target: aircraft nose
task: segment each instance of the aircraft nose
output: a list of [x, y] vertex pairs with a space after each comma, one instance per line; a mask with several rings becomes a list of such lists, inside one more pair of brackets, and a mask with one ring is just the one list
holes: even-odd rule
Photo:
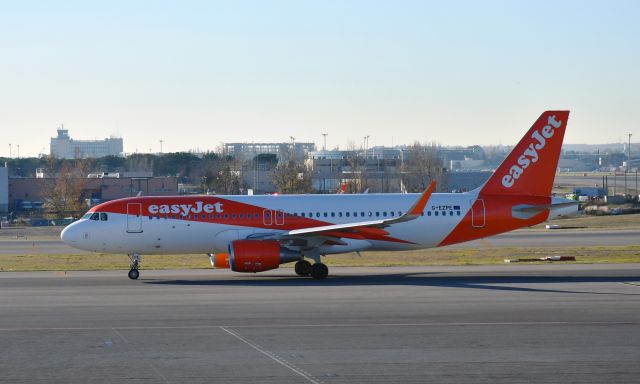
[[79, 239], [79, 231], [77, 227], [77, 223], [72, 223], [63, 229], [60, 235], [62, 241], [67, 244], [70, 245], [76, 245]]

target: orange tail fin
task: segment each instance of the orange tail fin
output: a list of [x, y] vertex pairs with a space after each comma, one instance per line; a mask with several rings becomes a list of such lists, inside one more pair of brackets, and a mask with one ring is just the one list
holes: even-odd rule
[[545, 111], [537, 120], [481, 189], [480, 194], [485, 195], [517, 195], [550, 196], [553, 184], [569, 115], [569, 111]]

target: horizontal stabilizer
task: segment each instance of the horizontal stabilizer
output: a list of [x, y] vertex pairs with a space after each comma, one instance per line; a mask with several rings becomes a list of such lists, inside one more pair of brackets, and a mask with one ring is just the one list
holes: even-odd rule
[[580, 203], [573, 201], [568, 201], [566, 202], [556, 203], [552, 204], [536, 205], [520, 205], [512, 207], [512, 217], [525, 220], [547, 210], [550, 210], [578, 205]]

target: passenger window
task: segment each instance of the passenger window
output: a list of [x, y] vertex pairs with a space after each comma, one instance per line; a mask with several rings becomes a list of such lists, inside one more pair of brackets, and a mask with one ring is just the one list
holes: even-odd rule
[[320, 213], [318, 212], [316, 212], [316, 217], [320, 217]]
[[229, 217], [229, 215], [225, 213], [224, 215], [224, 219], [228, 219]]
[[376, 217], [379, 217], [380, 216], [380, 212], [377, 211], [376, 213]]
[[394, 212], [392, 211], [390, 211], [390, 216], [394, 217], [392, 216], [394, 216]]
[[431, 216], [431, 211], [428, 211], [427, 214], [427, 216]]
[[370, 217], [372, 217], [372, 213], [370, 210], [368, 213], [369, 218]]
[[438, 211], [435, 211], [434, 214], [436, 216], [438, 216]]
[[303, 211], [301, 214], [302, 217], [306, 217], [305, 213]]
[[342, 217], [342, 212], [338, 212], [338, 217]]
[[383, 217], [387, 217], [387, 213], [385, 210], [383, 213]]
[[239, 219], [243, 219], [244, 218], [244, 214], [239, 214]]
[[460, 216], [461, 215], [460, 211], [457, 211], [457, 216]]
[[323, 216], [326, 217], [328, 217], [328, 213], [326, 212], [324, 212]]
[[331, 212], [331, 217], [335, 217], [335, 212]]
[[346, 217], [350, 217], [350, 212], [346, 212]]
[[449, 212], [450, 216], [453, 216], [453, 211], [451, 211]]

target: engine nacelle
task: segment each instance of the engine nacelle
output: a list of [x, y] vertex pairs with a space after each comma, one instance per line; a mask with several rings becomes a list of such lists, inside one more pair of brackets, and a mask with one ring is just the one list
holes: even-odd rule
[[272, 240], [237, 240], [230, 243], [229, 248], [229, 261], [230, 269], [236, 272], [260, 272], [278, 268], [280, 264], [296, 261], [301, 259], [301, 254], [282, 247], [278, 241]]

